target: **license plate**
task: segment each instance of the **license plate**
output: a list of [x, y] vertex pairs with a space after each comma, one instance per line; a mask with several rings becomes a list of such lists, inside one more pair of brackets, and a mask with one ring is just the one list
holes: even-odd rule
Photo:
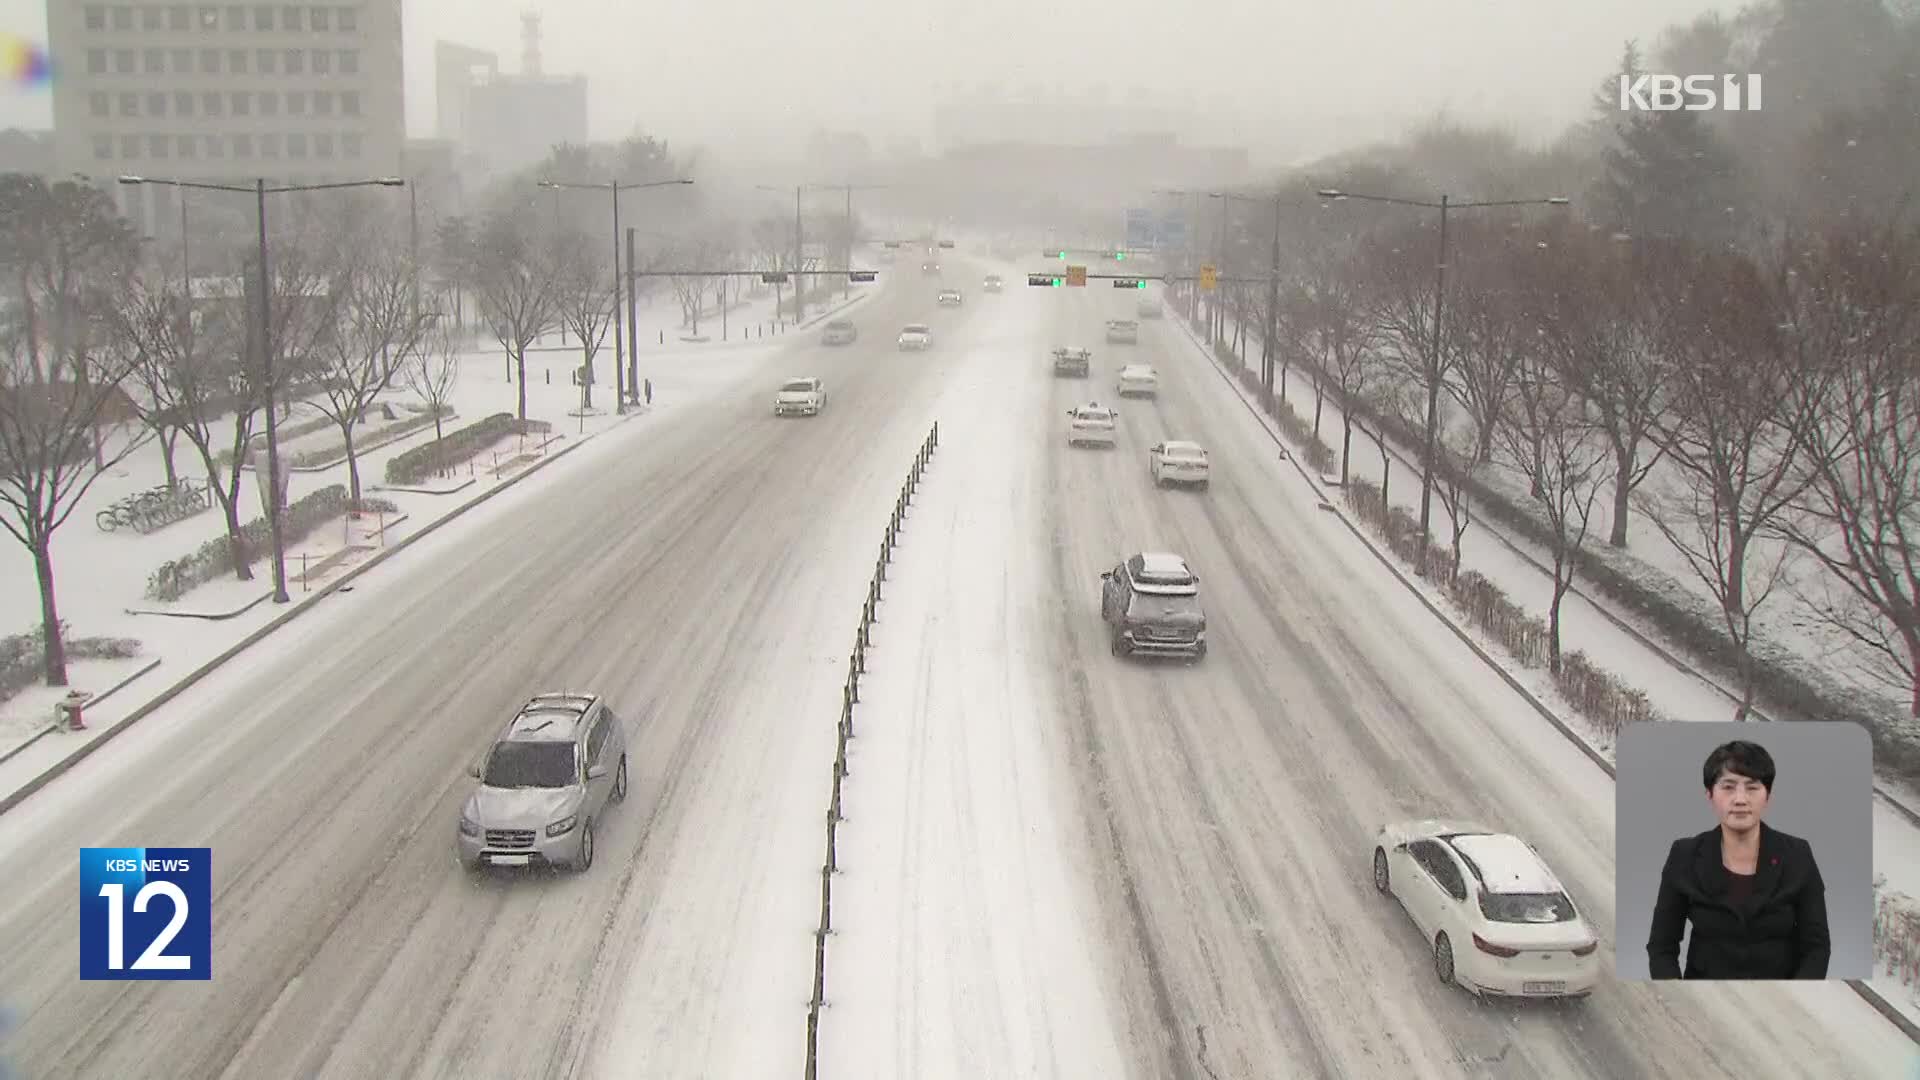
[[496, 855], [491, 857], [491, 861], [494, 865], [505, 866], [528, 866], [531, 858], [527, 855], [521, 854], [519, 855]]
[[1529, 981], [1522, 984], [1523, 993], [1532, 994], [1542, 994], [1565, 993], [1566, 985], [1565, 981]]

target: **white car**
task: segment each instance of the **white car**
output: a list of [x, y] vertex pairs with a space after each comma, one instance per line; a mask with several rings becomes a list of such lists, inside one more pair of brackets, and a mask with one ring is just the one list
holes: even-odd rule
[[937, 296], [937, 304], [941, 306], [961, 306], [963, 302], [963, 296], [959, 289], [950, 288], [940, 290]]
[[930, 347], [932, 337], [930, 327], [924, 324], [912, 324], [905, 327], [901, 332], [898, 338], [898, 349], [903, 350], [923, 350]]
[[1112, 319], [1106, 323], [1106, 339], [1108, 343], [1127, 344], [1136, 344], [1138, 340], [1138, 323], [1132, 320]]
[[1149, 452], [1149, 469], [1156, 486], [1172, 484], [1194, 484], [1204, 491], [1209, 485], [1209, 462], [1206, 450], [1196, 443], [1189, 441], [1169, 441], [1154, 445]]
[[777, 392], [773, 407], [774, 416], [799, 415], [816, 416], [824, 407], [827, 397], [822, 378], [817, 377], [797, 377], [786, 380]]
[[1585, 997], [1599, 980], [1598, 937], [1538, 852], [1524, 840], [1467, 822], [1429, 819], [1382, 826], [1372, 856], [1375, 888], [1396, 898], [1420, 931], [1432, 955], [1436, 974], [1443, 984], [1456, 983], [1480, 995], [1527, 997]]
[[1148, 364], [1128, 364], [1120, 370], [1117, 380], [1117, 393], [1122, 397], [1138, 396], [1153, 397], [1157, 396], [1158, 381], [1156, 371]]
[[1112, 447], [1117, 446], [1117, 412], [1110, 408], [1093, 402], [1069, 410], [1068, 442], [1070, 446], [1097, 445]]

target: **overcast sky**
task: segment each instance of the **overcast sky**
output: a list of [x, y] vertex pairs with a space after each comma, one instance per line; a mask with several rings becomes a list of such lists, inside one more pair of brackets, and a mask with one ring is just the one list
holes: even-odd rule
[[[1040, 84], [1079, 93], [1104, 82], [1118, 98], [1137, 85], [1177, 103], [1189, 94], [1221, 119], [1222, 132], [1268, 157], [1276, 143], [1310, 153], [1393, 134], [1442, 110], [1457, 119], [1498, 123], [1526, 137], [1545, 136], [1581, 114], [1627, 37], [1650, 43], [1664, 27], [1711, 9], [1732, 12], [1739, 4], [1707, 0], [1324, 0], [1018, 0], [809, 0], [800, 3], [771, 0], [410, 0], [406, 5], [409, 134], [428, 137], [433, 127], [432, 49], [439, 37], [498, 52], [506, 70], [519, 69], [519, 13], [543, 12], [543, 56], [548, 72], [585, 73], [590, 79], [590, 128], [597, 139], [643, 129], [680, 142], [712, 145], [802, 137], [816, 127], [860, 129], [874, 135], [926, 132], [930, 107], [956, 83]], [[0, 126], [50, 127], [48, 95], [9, 88], [0, 100]], [[43, 0], [0, 0], [0, 29], [44, 42]]]

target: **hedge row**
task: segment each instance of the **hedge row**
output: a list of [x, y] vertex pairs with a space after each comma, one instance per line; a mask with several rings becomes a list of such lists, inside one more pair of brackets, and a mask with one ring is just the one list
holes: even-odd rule
[[[1311, 424], [1299, 415], [1286, 403], [1274, 396], [1266, 398], [1265, 404], [1268, 415], [1276, 421], [1295, 444], [1303, 448], [1302, 453], [1311, 469], [1316, 473], [1323, 475], [1333, 470], [1338, 460], [1332, 449], [1313, 432]], [[1260, 371], [1250, 366], [1238, 367], [1238, 378], [1244, 388], [1258, 399], [1264, 395]], [[1237, 363], [1237, 357], [1223, 343], [1220, 347], [1225, 359]]]
[[[1729, 678], [1738, 675], [1738, 650], [1712, 602], [1668, 575], [1622, 550], [1588, 547], [1574, 554], [1577, 580], [1628, 611], [1647, 620], [1664, 635], [1702, 663]], [[1795, 719], [1854, 722], [1868, 730], [1874, 744], [1876, 764], [1909, 781], [1920, 782], [1920, 740], [1903, 736], [1898, 710], [1869, 693], [1839, 683], [1807, 659], [1780, 646], [1756, 640], [1753, 647], [1756, 686], [1762, 700]], [[1541, 547], [1551, 547], [1553, 534], [1543, 515], [1524, 496], [1508, 492], [1485, 476], [1475, 475], [1465, 484], [1480, 516], [1505, 526]], [[1418, 447], [1423, 440], [1417, 427], [1394, 417], [1376, 419], [1391, 440], [1403, 447]], [[1310, 378], [1325, 382], [1336, 404], [1345, 407], [1327, 377], [1307, 356], [1294, 363]]]
[[[148, 599], [158, 601], [176, 601], [192, 588], [226, 574], [236, 572], [228, 537], [222, 532], [185, 557], [167, 562], [150, 575], [146, 593]], [[283, 543], [291, 544], [301, 540], [327, 521], [343, 516], [349, 508], [346, 486], [336, 484], [314, 491], [290, 504], [282, 518]], [[263, 515], [246, 524], [241, 531], [242, 547], [254, 557], [271, 549], [270, 524]], [[361, 511], [397, 512], [397, 506], [388, 500], [363, 498], [358, 507]]]
[[[434, 425], [436, 417], [433, 410], [412, 415], [408, 418], [367, 431], [356, 440], [357, 444], [398, 437]], [[306, 468], [323, 465], [343, 459], [345, 455], [345, 443], [335, 439], [327, 446], [300, 452], [294, 455], [291, 462], [292, 468]], [[441, 416], [451, 415], [453, 409], [444, 405], [439, 407]], [[328, 420], [328, 426], [337, 429], [337, 425]]]
[[1876, 875], [1874, 882], [1876, 908], [1873, 929], [1873, 942], [1875, 958], [1875, 974], [1895, 977], [1904, 985], [1910, 985], [1920, 978], [1920, 906], [1903, 893], [1887, 890], [1884, 876]]
[[523, 427], [513, 414], [501, 412], [486, 417], [425, 444], [408, 450], [388, 460], [385, 474], [388, 485], [403, 485], [417, 483], [466, 459], [496, 441], [509, 435], [543, 433], [551, 424], [531, 420]]
[[[282, 443], [286, 443], [313, 433], [335, 426], [331, 418], [324, 416], [320, 416], [290, 424], [276, 426], [276, 440]], [[219, 451], [215, 456], [215, 467], [223, 471], [230, 465], [234, 453], [228, 449]]]
[[[45, 627], [41, 625], [26, 633], [0, 638], [0, 701], [4, 701], [38, 683], [44, 675]], [[62, 619], [60, 627], [68, 660], [126, 659], [138, 655], [140, 643], [133, 639], [100, 637], [72, 638], [70, 626]]]

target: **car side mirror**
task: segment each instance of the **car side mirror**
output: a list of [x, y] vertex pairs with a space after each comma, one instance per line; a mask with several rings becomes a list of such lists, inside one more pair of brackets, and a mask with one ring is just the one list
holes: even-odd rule
[[1112, 571], [1106, 571], [1101, 574], [1101, 579], [1104, 581], [1111, 581], [1113, 576]]
[[466, 771], [469, 776], [476, 779], [480, 778], [480, 768], [478, 762], [468, 764]]
[[602, 765], [596, 765], [588, 767], [587, 774], [587, 780], [597, 780], [605, 777], [608, 773], [608, 769]]

